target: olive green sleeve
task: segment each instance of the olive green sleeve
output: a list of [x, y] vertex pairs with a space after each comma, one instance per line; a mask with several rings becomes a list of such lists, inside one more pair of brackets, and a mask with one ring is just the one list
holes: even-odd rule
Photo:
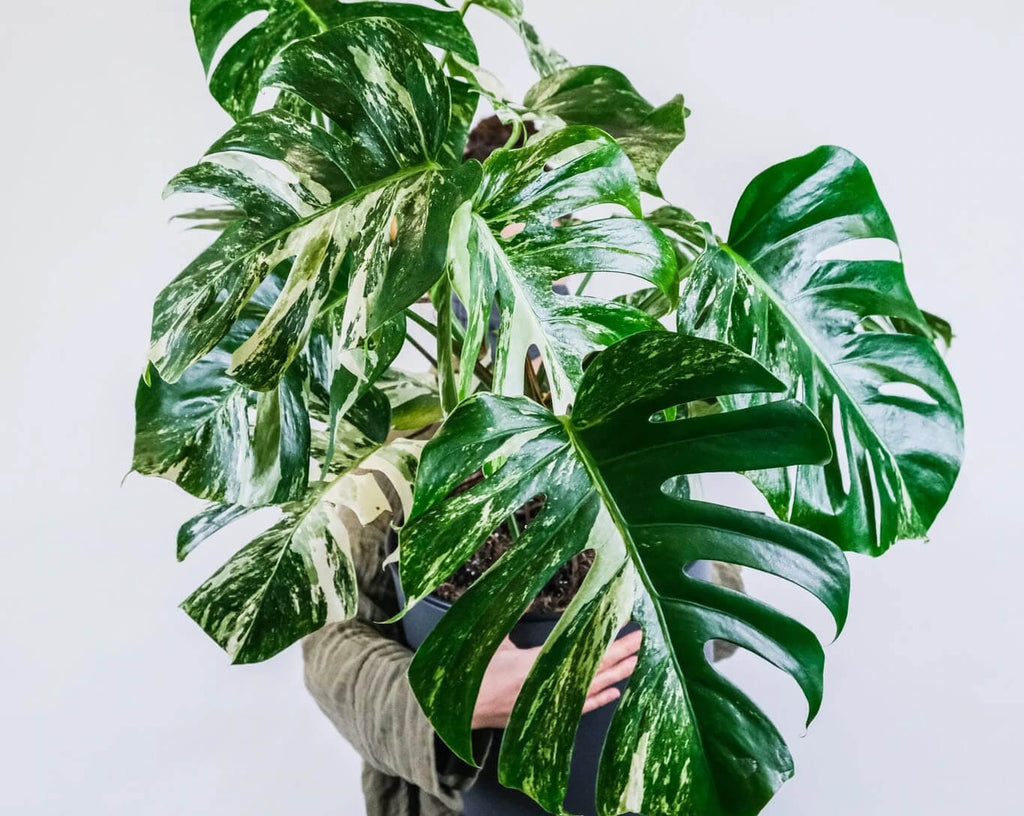
[[412, 654], [405, 646], [384, 636], [372, 626], [357, 620], [327, 626], [305, 640], [303, 646], [306, 685], [321, 710], [371, 767], [385, 774], [405, 779], [454, 810], [459, 810], [459, 792], [475, 779], [477, 771], [461, 762], [441, 743], [419, 706], [408, 681], [407, 672]]
[[[401, 626], [378, 623], [398, 612], [397, 594], [390, 576], [383, 567], [392, 516], [389, 512], [366, 524], [342, 507], [340, 517], [348, 531], [360, 593], [358, 617], [324, 627], [303, 641], [304, 683], [320, 709], [363, 758], [368, 765], [383, 774], [404, 779], [453, 810], [461, 810], [459, 792], [473, 782], [478, 771], [460, 760], [439, 740], [415, 698], [407, 674], [413, 653], [403, 642]], [[478, 760], [488, 751], [489, 736], [480, 731]]]

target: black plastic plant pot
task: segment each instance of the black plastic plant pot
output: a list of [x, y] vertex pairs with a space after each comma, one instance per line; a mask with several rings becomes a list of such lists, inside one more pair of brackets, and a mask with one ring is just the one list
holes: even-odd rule
[[[585, 816], [596, 816], [595, 797], [598, 767], [604, 741], [617, 705], [617, 701], [582, 716], [577, 731], [566, 798], [563, 805], [568, 812]], [[548, 812], [523, 793], [503, 786], [498, 781], [497, 769], [498, 747], [502, 733], [500, 729], [494, 729], [492, 747], [484, 761], [477, 780], [463, 795], [464, 816], [542, 816]], [[416, 604], [402, 619], [406, 640], [411, 648], [418, 649], [452, 605], [434, 596], [428, 596]], [[541, 646], [557, 623], [560, 615], [525, 613], [510, 633], [510, 640], [521, 649]], [[397, 565], [391, 564], [389, 568], [397, 589], [400, 603], [404, 606], [405, 601], [398, 575]], [[619, 632], [620, 638], [639, 627], [632, 623]], [[627, 680], [616, 685], [624, 692]]]

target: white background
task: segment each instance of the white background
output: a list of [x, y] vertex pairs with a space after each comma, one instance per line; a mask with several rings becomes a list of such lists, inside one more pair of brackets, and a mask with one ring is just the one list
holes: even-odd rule
[[[175, 605], [228, 555], [236, 541], [213, 541], [182, 566], [174, 562], [173, 531], [196, 505], [170, 484], [134, 476], [118, 486], [131, 460], [133, 391], [144, 357], [151, 300], [195, 247], [167, 223], [160, 187], [174, 172], [195, 160], [228, 122], [207, 94], [190, 35], [186, 0], [5, 3], [0, 19], [0, 204], [4, 293], [0, 338], [4, 373], [0, 405], [2, 528], [0, 617], [0, 811], [13, 814], [353, 814], [361, 812], [357, 759], [305, 696], [296, 649], [264, 665], [235, 669]], [[928, 544], [905, 544], [880, 561], [853, 558], [854, 589], [849, 628], [828, 653], [825, 707], [805, 735], [801, 700], [793, 686], [750, 659], [733, 661], [729, 672], [751, 686], [792, 739], [798, 773], [765, 812], [774, 816], [896, 816], [1020, 813], [1022, 580], [1020, 358], [1024, 306], [1019, 241], [1024, 214], [1021, 94], [1024, 6], [1004, 0], [825, 3], [815, 0], [533, 1], [529, 10], [543, 36], [577, 63], [605, 62], [623, 69], [650, 99], [660, 102], [681, 89], [693, 111], [689, 137], [661, 176], [668, 195], [726, 231], [731, 209], [746, 182], [765, 166], [831, 141], [849, 147], [868, 162], [899, 231], [911, 284], [923, 306], [951, 319], [959, 336], [948, 359], [963, 392], [968, 433], [965, 471]], [[477, 9], [469, 17], [486, 59], [517, 93], [526, 88], [530, 73], [512, 36]], [[808, 609], [823, 634], [829, 632], [821, 611], [768, 583], [753, 585], [788, 608]]]

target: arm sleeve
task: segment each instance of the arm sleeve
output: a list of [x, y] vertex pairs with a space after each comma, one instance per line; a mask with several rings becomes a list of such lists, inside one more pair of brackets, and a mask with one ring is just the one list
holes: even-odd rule
[[441, 743], [414, 696], [406, 674], [413, 653], [402, 644], [386, 637], [373, 627], [356, 619], [325, 627], [303, 642], [306, 686], [322, 711], [369, 765], [383, 773], [405, 779], [453, 809], [458, 809], [458, 792], [472, 783], [478, 771], [462, 762]]
[[[327, 625], [303, 640], [304, 683], [322, 712], [359, 753], [369, 767], [387, 776], [401, 778], [456, 812], [461, 809], [459, 792], [473, 783], [479, 771], [459, 760], [438, 737], [415, 698], [407, 674], [413, 653], [404, 642], [400, 625], [376, 623], [398, 612], [398, 600], [392, 580], [382, 567], [392, 520], [400, 510], [399, 499], [383, 478], [374, 477], [382, 491], [380, 505], [392, 509], [373, 519], [360, 519], [346, 507], [338, 508], [339, 518], [348, 534], [359, 590], [359, 612], [355, 618]], [[475, 756], [481, 763], [490, 747], [491, 733], [474, 731]]]

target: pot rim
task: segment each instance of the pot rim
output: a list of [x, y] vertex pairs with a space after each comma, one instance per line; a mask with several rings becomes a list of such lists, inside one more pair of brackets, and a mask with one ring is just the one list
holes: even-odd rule
[[[526, 611], [519, 617], [518, 622], [546, 622], [559, 620], [565, 612], [548, 612]], [[453, 602], [447, 601], [432, 593], [420, 599], [417, 603], [425, 603], [445, 612], [451, 608]], [[388, 544], [386, 550], [389, 557], [395, 552], [398, 539], [397, 530], [392, 527], [387, 538]], [[397, 586], [401, 588], [400, 572], [398, 562], [392, 561], [386, 564], [387, 569], [391, 571]], [[402, 600], [406, 599], [403, 591], [402, 591]]]

